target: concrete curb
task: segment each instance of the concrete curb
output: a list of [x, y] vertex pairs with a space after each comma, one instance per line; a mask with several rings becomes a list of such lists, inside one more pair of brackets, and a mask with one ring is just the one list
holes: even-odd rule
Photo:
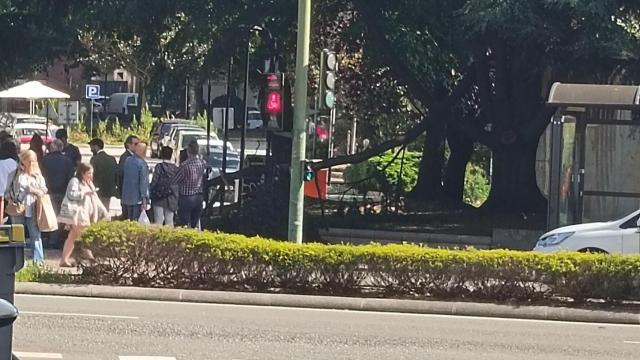
[[47, 295], [162, 301], [205, 303], [303, 308], [385, 312], [466, 316], [542, 320], [640, 325], [640, 312], [592, 310], [562, 307], [502, 305], [482, 303], [408, 300], [322, 296], [252, 293], [147, 288], [88, 285], [65, 285], [19, 282], [16, 285], [16, 294]]

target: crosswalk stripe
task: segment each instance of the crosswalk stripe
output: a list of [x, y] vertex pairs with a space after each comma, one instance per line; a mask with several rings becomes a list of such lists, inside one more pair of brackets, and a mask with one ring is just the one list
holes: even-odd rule
[[21, 359], [63, 359], [62, 354], [56, 353], [49, 353], [27, 352], [14, 352], [14, 355]]
[[176, 360], [176, 358], [174, 357], [152, 356], [119, 356], [119, 360]]

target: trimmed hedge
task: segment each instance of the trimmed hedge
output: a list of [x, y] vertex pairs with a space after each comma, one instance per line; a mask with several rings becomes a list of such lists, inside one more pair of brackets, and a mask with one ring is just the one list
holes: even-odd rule
[[432, 249], [413, 245], [373, 245], [361, 246], [310, 244], [300, 245], [244, 236], [139, 225], [131, 222], [108, 222], [91, 226], [82, 237], [82, 245], [93, 251], [96, 261], [83, 264], [82, 280], [96, 284], [104, 284], [195, 289], [261, 291], [347, 295], [456, 298], [467, 299], [536, 301], [549, 299], [570, 298], [577, 302], [592, 298], [613, 302], [625, 300], [640, 300], [640, 256], [618, 256], [594, 254], [563, 253], [548, 255], [530, 252]]

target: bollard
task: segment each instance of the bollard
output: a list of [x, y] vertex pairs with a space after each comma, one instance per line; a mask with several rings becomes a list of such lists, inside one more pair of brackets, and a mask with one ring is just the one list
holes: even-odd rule
[[[15, 273], [24, 267], [24, 255], [25, 237], [23, 225], [2, 225], [0, 228], [0, 298], [12, 304], [14, 303], [15, 280]], [[12, 324], [0, 328], [0, 360], [12, 360]]]

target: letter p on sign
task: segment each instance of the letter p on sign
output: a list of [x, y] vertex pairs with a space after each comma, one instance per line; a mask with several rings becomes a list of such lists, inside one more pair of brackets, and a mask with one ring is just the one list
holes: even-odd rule
[[100, 98], [100, 85], [95, 85], [87, 84], [86, 86], [85, 93], [85, 97], [88, 99], [95, 99]]

